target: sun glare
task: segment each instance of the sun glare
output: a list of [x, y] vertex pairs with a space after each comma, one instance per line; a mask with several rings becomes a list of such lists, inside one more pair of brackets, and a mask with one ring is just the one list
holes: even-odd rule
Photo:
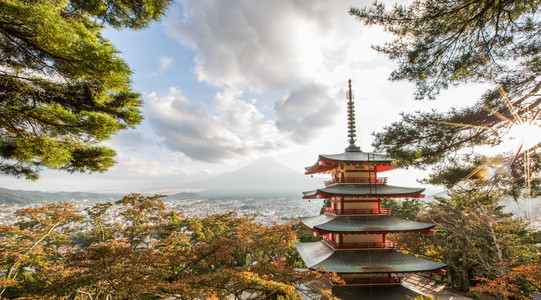
[[528, 150], [539, 144], [541, 141], [541, 128], [538, 124], [532, 123], [523, 123], [521, 124], [513, 125], [507, 134], [508, 138], [518, 144], [518, 146], [522, 145], [522, 150]]

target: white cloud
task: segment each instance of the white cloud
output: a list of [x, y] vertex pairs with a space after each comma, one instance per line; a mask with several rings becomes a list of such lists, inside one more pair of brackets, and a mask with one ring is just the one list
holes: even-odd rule
[[[276, 89], [289, 90], [295, 85], [302, 84], [316, 80], [324, 82], [342, 66], [350, 63], [346, 54], [354, 46], [358, 46], [355, 42], [362, 39], [363, 26], [346, 12], [352, 6], [365, 5], [361, 2], [316, 0], [308, 1], [273, 0], [240, 0], [232, 1], [202, 0], [200, 1], [181, 1], [184, 13], [168, 19], [166, 25], [171, 35], [181, 43], [195, 49], [197, 53], [195, 59], [196, 66], [195, 71], [200, 80], [216, 86], [230, 86], [257, 91]], [[364, 54], [357, 51], [358, 57]], [[342, 82], [348, 78], [341, 77]], [[354, 69], [358, 66], [349, 66]]]
[[104, 144], [117, 150], [126, 151], [133, 151], [131, 152], [139, 151], [146, 146], [152, 146], [151, 139], [142, 132], [129, 129], [125, 131], [121, 131], [113, 136], [110, 140], [106, 141]]
[[152, 76], [156, 76], [163, 73], [174, 66], [175, 60], [174, 58], [166, 56], [161, 56], [159, 60], [160, 61], [160, 65], [159, 66], [158, 71], [153, 72], [149, 75]]
[[334, 124], [335, 119], [334, 117], [339, 110], [339, 105], [336, 100], [329, 96], [326, 86], [315, 84], [309, 84], [300, 87], [294, 90], [287, 96], [276, 102], [275, 109], [278, 115], [277, 127], [283, 132], [290, 134], [292, 139], [296, 142], [301, 143], [305, 143], [311, 140], [317, 133], [321, 129]]
[[240, 92], [228, 89], [214, 97], [212, 108], [203, 103], [198, 103], [188, 100], [177, 88], [171, 88], [167, 96], [160, 97], [153, 93], [146, 96], [148, 108], [147, 114], [152, 127], [157, 135], [161, 138], [164, 145], [173, 151], [184, 153], [187, 157], [197, 160], [208, 162], [221, 162], [238, 158], [244, 158], [284, 147], [287, 141], [281, 137], [273, 121], [265, 118], [254, 105], [238, 99]]
[[174, 158], [169, 158], [165, 161], [150, 160], [143, 158], [132, 157], [119, 154], [118, 159], [120, 163], [111, 170], [112, 174], [117, 173], [123, 175], [119, 179], [123, 178], [133, 180], [148, 180], [152, 178], [157, 178], [162, 181], [166, 177], [181, 177], [195, 174], [194, 170], [179, 167]]
[[[344, 100], [344, 88], [349, 78], [362, 77], [364, 73], [390, 64], [382, 57], [374, 59], [375, 53], [367, 42], [368, 33], [376, 43], [384, 40], [385, 35], [379, 32], [375, 35], [367, 32], [364, 26], [347, 13], [351, 6], [362, 6], [370, 2], [344, 1], [237, 0], [233, 2], [210, 0], [195, 1], [180, 1], [183, 13], [169, 16], [165, 23], [170, 35], [182, 44], [195, 50], [195, 72], [200, 81], [224, 89], [214, 98], [213, 107], [199, 107], [204, 111], [215, 111], [213, 115], [207, 113], [198, 117], [206, 120], [204, 127], [197, 127], [201, 132], [190, 130], [192, 121], [180, 119], [192, 117], [183, 115], [173, 118], [177, 123], [166, 123], [170, 126], [180, 126], [182, 133], [160, 133], [170, 148], [186, 153], [189, 157], [206, 160], [214, 157], [218, 160], [240, 154], [250, 149], [257, 149], [263, 138], [248, 132], [252, 126], [258, 126], [257, 132], [265, 131], [267, 136], [302, 144], [307, 144], [335, 122], [340, 106], [337, 101]], [[268, 92], [283, 95], [275, 97], [273, 115], [263, 116], [256, 103], [248, 103], [238, 99], [244, 90], [264, 94]], [[198, 137], [211, 134], [214, 143], [202, 142]], [[284, 143], [271, 143], [269, 149], [280, 149]], [[382, 78], [370, 78], [362, 85], [369, 85]], [[167, 131], [166, 125], [162, 124], [154, 129]], [[225, 148], [210, 150], [205, 145]], [[268, 118], [275, 119], [273, 124]], [[389, 74], [383, 74], [384, 80]]]
[[160, 70], [164, 71], [168, 69], [174, 65], [175, 59], [171, 57], [163, 56], [161, 57], [160, 58]]

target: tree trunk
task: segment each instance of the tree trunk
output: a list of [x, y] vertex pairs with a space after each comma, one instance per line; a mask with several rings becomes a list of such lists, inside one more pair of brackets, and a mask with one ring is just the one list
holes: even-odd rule
[[464, 250], [462, 253], [462, 290], [467, 291], [465, 292], [469, 291], [470, 287], [469, 278], [469, 266], [467, 262], [467, 251], [465, 251], [466, 247], [466, 243], [464, 240], [463, 244], [463, 248]]

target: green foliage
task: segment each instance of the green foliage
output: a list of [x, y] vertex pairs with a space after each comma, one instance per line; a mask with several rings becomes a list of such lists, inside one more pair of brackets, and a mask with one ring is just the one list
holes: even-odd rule
[[303, 224], [299, 222], [295, 222], [290, 224], [292, 229], [295, 231], [299, 242], [311, 242], [320, 241], [321, 239], [320, 237], [316, 237], [310, 229]]
[[71, 172], [103, 172], [114, 164], [115, 151], [98, 144], [120, 130], [136, 126], [142, 119], [140, 108], [142, 104], [139, 94], [132, 91], [129, 77], [131, 73], [126, 63], [118, 57], [118, 52], [110, 42], [101, 36], [101, 31], [106, 24], [119, 28], [127, 27], [136, 29], [144, 27], [161, 16], [171, 0], [145, 1], [16, 1], [0, 1], [0, 126], [2, 133], [0, 139], [1, 173], [35, 179], [43, 167]]
[[[311, 230], [299, 221], [291, 222], [289, 225], [295, 233], [297, 240], [296, 242], [302, 242], [300, 243], [310, 242], [314, 242], [322, 240], [320, 237], [315, 236]], [[293, 265], [298, 268], [306, 268], [306, 266], [295, 246], [292, 243], [287, 250], [285, 256], [289, 264]]]
[[434, 168], [432, 174], [422, 182], [435, 185], [441, 185], [450, 190], [454, 190], [462, 192], [484, 190], [488, 191], [496, 189], [500, 192], [515, 199], [522, 197], [535, 197], [541, 195], [540, 185], [541, 179], [538, 175], [541, 170], [541, 160], [533, 158], [529, 163], [530, 179], [530, 189], [527, 188], [525, 161], [522, 159], [513, 161], [507, 154], [490, 157], [475, 155], [455, 158], [446, 160], [446, 164], [441, 164]]
[[324, 199], [324, 202], [322, 207], [320, 211], [320, 215], [324, 214], [324, 208], [332, 207], [331, 206], [331, 204], [330, 199]]
[[350, 13], [358, 17], [368, 25], [380, 25], [396, 37], [395, 41], [373, 48], [399, 61], [399, 68], [392, 73], [391, 78], [395, 80], [406, 79], [414, 82], [417, 86], [416, 96], [434, 98], [441, 88], [446, 88], [450, 85], [472, 81], [491, 82], [496, 81], [508, 87], [512, 87], [513, 92], [524, 94], [534, 88], [539, 88], [538, 83], [540, 61], [539, 8], [541, 1], [521, 0], [486, 1], [482, 0], [464, 1], [439, 0], [433, 1], [416, 0], [408, 6], [397, 5], [391, 10], [386, 12], [384, 4], [377, 2], [371, 8], [351, 9]]
[[491, 145], [499, 142], [498, 135], [494, 136], [492, 130], [480, 128], [469, 128], [452, 124], [469, 124], [475, 126], [494, 126], [500, 120], [480, 108], [454, 109], [447, 113], [427, 112], [412, 114], [402, 114], [402, 120], [385, 127], [385, 132], [377, 133], [374, 145], [378, 150], [385, 151], [395, 159], [397, 167], [412, 165], [423, 168], [443, 160], [450, 153], [454, 153], [462, 148], [474, 145]]
[[453, 287], [467, 291], [474, 282], [474, 276], [494, 278], [504, 275], [506, 271], [505, 264], [521, 265], [530, 263], [536, 259], [535, 247], [531, 242], [531, 236], [524, 221], [504, 212], [499, 204], [502, 196], [496, 193], [476, 192], [467, 193], [451, 193], [448, 198], [437, 197], [419, 217], [420, 221], [437, 224], [436, 233], [431, 236], [423, 236], [419, 237], [407, 236], [400, 237], [397, 241], [405, 251], [433, 260], [444, 262], [449, 266], [447, 275], [448, 283]]
[[405, 199], [401, 200], [390, 198], [385, 198], [381, 203], [383, 207], [391, 209], [391, 216], [401, 219], [415, 221], [418, 219], [419, 215], [423, 213], [427, 205], [422, 200], [416, 199]]
[[[375, 2], [372, 7], [360, 9], [351, 8], [350, 13], [369, 25], [379, 25], [394, 35], [395, 40], [384, 45], [373, 47], [378, 51], [386, 54], [392, 59], [398, 61], [398, 67], [391, 75], [391, 80], [409, 80], [416, 84], [415, 97], [434, 99], [442, 89], [469, 82], [485, 83], [493, 86], [476, 102], [472, 99], [473, 106], [442, 113], [434, 111], [402, 115], [402, 120], [392, 124], [376, 135], [374, 145], [377, 151], [386, 152], [397, 161], [398, 166], [414, 166], [425, 168], [431, 165], [452, 163], [463, 159], [460, 154], [470, 157], [472, 151], [465, 151], [475, 146], [500, 144], [511, 127], [524, 123], [538, 126], [541, 119], [539, 91], [541, 87], [541, 46], [540, 1], [518, 0], [486, 1], [482, 0], [465, 1], [437, 0], [433, 1], [417, 0], [407, 6], [397, 5], [387, 11], [383, 3]], [[529, 164], [524, 155], [511, 153], [506, 156], [507, 168], [517, 170], [515, 166]], [[505, 187], [515, 194], [523, 188], [525, 174], [511, 174], [517, 179], [519, 175], [522, 180], [508, 180]], [[463, 178], [479, 165], [471, 162], [462, 169], [448, 169], [454, 178]], [[514, 150], [536, 156], [535, 147]], [[533, 182], [532, 190], [539, 190], [539, 180]], [[443, 176], [437, 175], [447, 185], [452, 183]], [[539, 161], [532, 168], [539, 171]]]
[[162, 16], [170, 1], [143, 0], [129, 1], [111, 0], [113, 1], [93, 0], [74, 0], [70, 2], [74, 10], [81, 11], [96, 17], [115, 28], [121, 28], [126, 27], [134, 29], [140, 29], [149, 26], [150, 22], [158, 19]]

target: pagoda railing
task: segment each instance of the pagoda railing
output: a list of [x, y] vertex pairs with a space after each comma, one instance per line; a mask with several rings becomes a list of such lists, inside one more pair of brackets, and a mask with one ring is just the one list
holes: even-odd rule
[[379, 178], [349, 178], [345, 179], [341, 178], [334, 178], [325, 182], [326, 187], [327, 186], [329, 185], [342, 183], [349, 184], [383, 184], [387, 183], [387, 177], [383, 177]]
[[391, 241], [381, 242], [374, 242], [352, 243], [342, 243], [342, 245], [340, 245], [334, 241], [324, 236], [322, 238], [323, 241], [335, 249], [351, 249], [374, 248], [396, 248], [396, 243]]
[[392, 210], [388, 208], [372, 209], [336, 209], [328, 207], [325, 207], [324, 210], [325, 213], [336, 215], [390, 215], [391, 211]]
[[401, 278], [395, 275], [392, 275], [387, 278], [356, 278], [344, 279], [346, 285], [360, 285], [371, 284], [369, 285], [378, 284], [400, 284], [401, 282]]

